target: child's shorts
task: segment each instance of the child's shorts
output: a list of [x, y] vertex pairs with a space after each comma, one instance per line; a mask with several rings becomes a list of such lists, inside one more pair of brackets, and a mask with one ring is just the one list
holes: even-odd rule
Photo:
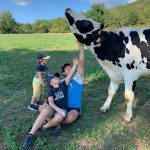
[[45, 92], [44, 91], [45, 89], [43, 85], [39, 83], [37, 83], [33, 81], [32, 85], [33, 87], [33, 97], [37, 98], [38, 99], [42, 98], [43, 97], [44, 99], [44, 94]]

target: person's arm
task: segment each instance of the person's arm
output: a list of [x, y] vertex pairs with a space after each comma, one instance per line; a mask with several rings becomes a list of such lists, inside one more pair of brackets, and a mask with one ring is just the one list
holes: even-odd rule
[[46, 72], [47, 76], [50, 76], [51, 75], [49, 71], [47, 69]]
[[65, 79], [67, 85], [69, 85], [70, 81], [71, 81], [72, 77], [74, 74], [77, 68], [79, 61], [77, 58], [74, 58], [73, 61], [73, 65], [68, 75]]
[[51, 107], [60, 114], [65, 117], [65, 111], [64, 113], [63, 109], [60, 108], [54, 104], [54, 101], [52, 96], [51, 96], [49, 97], [48, 98], [48, 102]]
[[52, 96], [48, 97], [48, 102], [51, 107], [56, 111], [58, 111], [59, 107], [54, 104], [54, 101]]
[[78, 73], [82, 76], [84, 76], [84, 45], [78, 41], [76, 39], [77, 45], [78, 43], [79, 53], [79, 64], [77, 69]]

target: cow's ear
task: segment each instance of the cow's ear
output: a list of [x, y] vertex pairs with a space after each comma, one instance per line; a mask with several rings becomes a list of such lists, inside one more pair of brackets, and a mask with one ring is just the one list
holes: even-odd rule
[[100, 25], [100, 29], [103, 29], [104, 27], [104, 23], [101, 23]]

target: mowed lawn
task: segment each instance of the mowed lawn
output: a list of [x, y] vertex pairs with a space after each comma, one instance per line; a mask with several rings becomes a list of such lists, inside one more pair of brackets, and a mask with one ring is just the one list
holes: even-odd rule
[[[52, 129], [37, 133], [39, 138], [37, 140], [33, 148], [35, 150], [150, 150], [150, 80], [138, 80], [135, 94], [135, 100], [133, 106], [134, 118], [130, 124], [125, 124], [122, 117], [126, 109], [126, 104], [123, 97], [124, 93], [124, 85], [122, 84], [119, 89], [113, 100], [109, 112], [103, 113], [99, 110], [107, 98], [107, 91], [109, 84], [109, 78], [97, 63], [93, 55], [87, 50], [85, 50], [85, 75], [83, 97], [83, 102], [82, 115], [74, 124], [66, 126], [65, 127], [62, 134], [58, 137], [54, 137], [52, 134]], [[17, 35], [0, 35], [0, 150], [20, 150], [23, 141], [28, 131], [29, 126], [34, 122], [38, 114], [27, 109], [27, 107], [31, 101], [32, 91], [32, 79], [34, 75], [34, 68], [36, 64], [36, 56], [37, 52], [42, 51], [46, 52], [51, 57], [47, 65], [51, 73], [57, 71], [61, 73], [60, 69], [61, 65], [67, 62], [72, 63], [72, 58], [78, 56], [78, 49], [74, 38], [72, 34], [19, 34]]]

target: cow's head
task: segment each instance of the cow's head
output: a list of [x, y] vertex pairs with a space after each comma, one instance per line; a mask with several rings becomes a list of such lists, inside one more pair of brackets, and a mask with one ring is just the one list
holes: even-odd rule
[[87, 18], [84, 16], [76, 12], [75, 12], [69, 8], [68, 7], [65, 11], [65, 14], [67, 19], [69, 23], [70, 28], [72, 32], [78, 40], [80, 42], [88, 46], [90, 46], [92, 44], [96, 45], [97, 44], [100, 42], [100, 36], [99, 36], [104, 25], [100, 23], [98, 23], [89, 18]]

